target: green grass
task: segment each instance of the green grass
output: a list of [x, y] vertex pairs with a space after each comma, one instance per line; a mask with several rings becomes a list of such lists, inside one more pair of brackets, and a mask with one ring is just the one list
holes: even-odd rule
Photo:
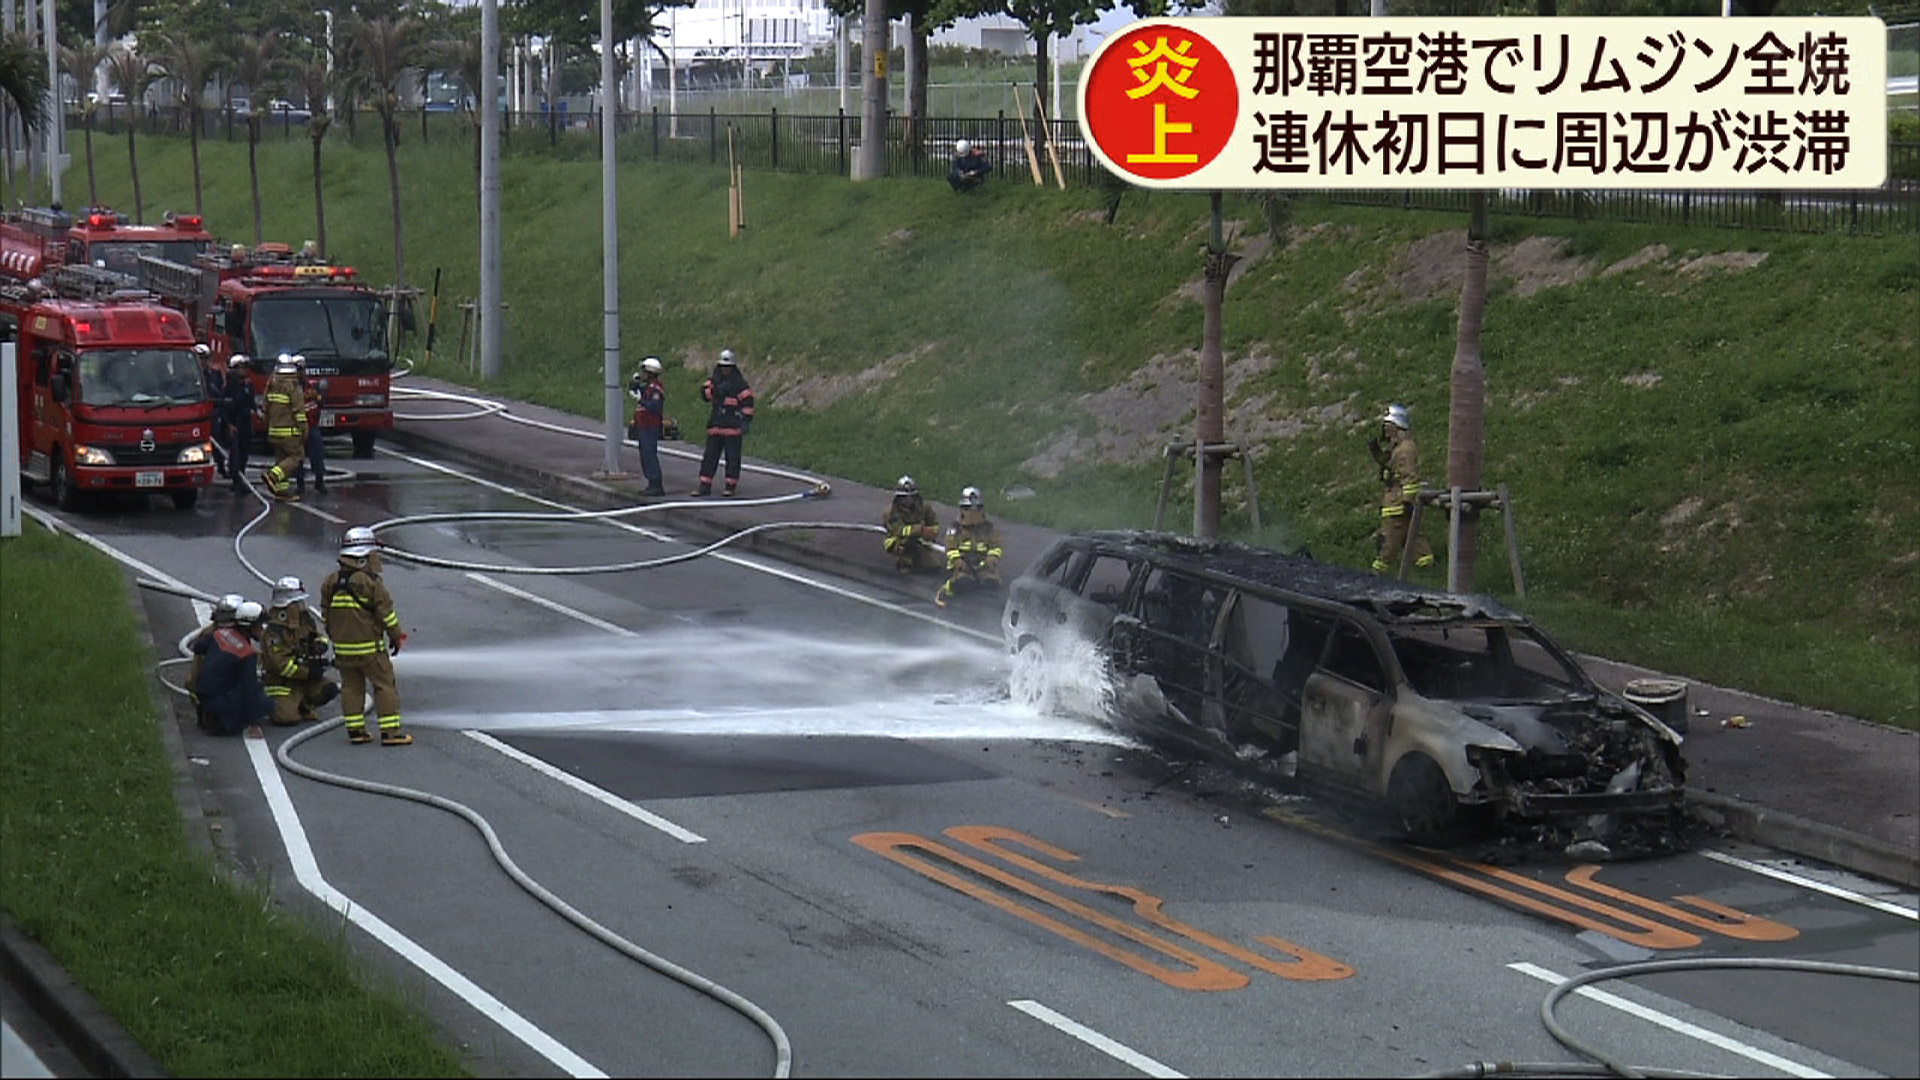
[[159, 726], [174, 722], [150, 692], [151, 656], [135, 625], [124, 574], [106, 557], [27, 521], [22, 536], [0, 542], [0, 664], [7, 690], [0, 705], [0, 851], [0, 904], [172, 1074], [182, 1076], [465, 1076], [463, 1067], [403, 990], [362, 971], [343, 941], [344, 929], [323, 930], [280, 911], [264, 886], [237, 879], [187, 841]]
[[[1919, 491], [1907, 478], [1920, 424], [1920, 258], [1911, 237], [1849, 237], [1498, 216], [1484, 347], [1488, 394], [1485, 481], [1514, 491], [1531, 607], [1574, 646], [1690, 677], [1905, 726], [1920, 726]], [[739, 351], [763, 401], [751, 453], [874, 484], [910, 471], [931, 491], [1033, 489], [1037, 498], [995, 501], [999, 514], [1063, 528], [1148, 524], [1159, 491], [1158, 445], [1191, 427], [1192, 392], [1178, 389], [1132, 429], [1112, 429], [1112, 415], [1149, 396], [1127, 380], [1157, 357], [1190, 380], [1203, 324], [1196, 294], [1208, 201], [1193, 194], [1128, 192], [1111, 227], [1094, 192], [998, 185], [958, 199], [937, 179], [850, 183], [827, 175], [746, 174], [747, 231], [728, 239], [725, 167], [647, 161], [642, 145], [624, 144], [620, 177], [623, 354], [668, 359], [669, 409], [687, 419], [696, 378], [723, 344]], [[1297, 199], [1292, 234], [1246, 265], [1226, 296], [1227, 434], [1255, 446], [1265, 543], [1306, 546], [1330, 561], [1365, 565], [1375, 481], [1362, 444], [1384, 402], [1412, 405], [1431, 483], [1443, 479], [1457, 285], [1438, 283], [1460, 258], [1447, 247], [1410, 275], [1407, 254], [1465, 226], [1460, 215], [1335, 206]], [[599, 162], [586, 146], [514, 136], [502, 165], [507, 358], [496, 392], [596, 416], [603, 409]], [[478, 293], [472, 145], [443, 132], [423, 146], [410, 129], [401, 153], [409, 279], [424, 285], [441, 269], [443, 331], [431, 374], [475, 382], [456, 358], [457, 303]], [[356, 144], [330, 140], [326, 158], [330, 249], [381, 282], [393, 278], [384, 157], [363, 124]], [[308, 145], [298, 138], [261, 146], [268, 237], [296, 243], [314, 233]], [[221, 235], [251, 241], [244, 145], [204, 143], [207, 217]], [[184, 140], [141, 136], [147, 217], [193, 202]], [[95, 145], [103, 199], [128, 206], [123, 141]], [[1496, 518], [1491, 518], [1474, 584], [1501, 595], [1510, 586]], [[1504, 262], [1522, 242], [1557, 244], [1541, 269], [1563, 272], [1546, 287]], [[1262, 240], [1257, 206], [1230, 192], [1224, 207], [1240, 248]], [[1241, 484], [1230, 477], [1225, 530], [1248, 536]], [[1169, 505], [1170, 522], [1191, 520], [1185, 483]], [[1064, 466], [1036, 472], [1052, 447]]]

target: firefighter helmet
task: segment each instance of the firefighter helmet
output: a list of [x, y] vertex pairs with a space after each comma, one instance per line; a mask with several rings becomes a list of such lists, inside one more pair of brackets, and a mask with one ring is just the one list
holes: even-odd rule
[[249, 600], [241, 603], [235, 611], [235, 620], [239, 625], [250, 626], [258, 624], [263, 616], [263, 606], [257, 602]]
[[1382, 424], [1390, 424], [1404, 431], [1410, 430], [1410, 420], [1407, 408], [1403, 405], [1397, 404], [1391, 404], [1380, 419]]
[[976, 487], [968, 486], [963, 489], [959, 505], [963, 509], [979, 509], [985, 505], [981, 491]]
[[210, 346], [204, 343], [197, 343], [191, 347], [196, 356], [204, 360], [211, 352]]
[[278, 609], [307, 600], [308, 595], [300, 578], [293, 576], [286, 576], [279, 579], [274, 583], [270, 600], [272, 607]]
[[364, 557], [374, 552], [381, 545], [371, 527], [357, 526], [348, 529], [342, 539], [341, 555], [352, 557]]
[[729, 348], [723, 348], [719, 356], [718, 364], [725, 366], [733, 366], [736, 362], [734, 352]]
[[649, 356], [643, 359], [640, 366], [643, 373], [651, 375], [658, 375], [664, 370], [661, 362], [657, 357]]
[[245, 601], [244, 597], [236, 593], [230, 593], [222, 596], [215, 603], [212, 610], [212, 620], [215, 625], [232, 625], [235, 621], [238, 609]]
[[228, 363], [231, 369], [237, 369], [246, 367], [249, 363], [249, 359], [245, 354], [235, 353], [230, 356]]
[[896, 483], [894, 493], [896, 497], [909, 497], [918, 495], [918, 488], [916, 483], [910, 475], [902, 475]]
[[299, 358], [290, 353], [281, 353], [276, 360], [275, 373], [281, 375], [297, 374], [299, 370]]
[[966, 139], [959, 139], [955, 145], [955, 153], [959, 156], [966, 156], [972, 151], [971, 143]]

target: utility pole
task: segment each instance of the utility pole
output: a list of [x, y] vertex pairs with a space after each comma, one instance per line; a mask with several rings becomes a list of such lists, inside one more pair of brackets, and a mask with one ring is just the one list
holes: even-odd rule
[[862, 43], [866, 69], [863, 79], [863, 115], [859, 151], [855, 158], [853, 180], [879, 179], [885, 176], [887, 131], [889, 27], [885, 0], [865, 0]]
[[503, 320], [500, 161], [500, 121], [497, 84], [499, 68], [499, 23], [498, 0], [482, 0], [482, 88], [477, 88], [480, 123], [480, 265], [479, 334], [480, 371], [483, 381], [500, 378], [503, 366]]
[[619, 314], [618, 223], [615, 148], [616, 103], [612, 0], [600, 0], [601, 83], [600, 88], [603, 201], [603, 267], [606, 435], [604, 471], [610, 475], [620, 473], [619, 453], [624, 429], [620, 378], [621, 364]]
[[55, 6], [52, 0], [45, 0], [42, 6], [43, 28], [49, 83], [49, 110], [47, 128], [47, 156], [50, 185], [50, 205], [62, 205], [62, 171], [60, 165], [60, 152], [65, 126], [65, 106], [60, 90]]

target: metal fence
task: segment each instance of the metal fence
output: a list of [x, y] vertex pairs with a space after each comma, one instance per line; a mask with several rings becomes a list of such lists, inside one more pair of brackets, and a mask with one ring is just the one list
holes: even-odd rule
[[[1493, 214], [1806, 232], [1881, 235], [1920, 233], [1920, 142], [1889, 144], [1889, 182], [1877, 189], [1853, 191], [1503, 189], [1492, 194], [1488, 209]], [[623, 159], [740, 165], [744, 168], [850, 176], [864, 126], [861, 115], [840, 110], [831, 115], [784, 114], [774, 107], [763, 113], [669, 112], [659, 109], [618, 116], [619, 153]], [[933, 117], [920, 120], [888, 114], [886, 168], [889, 176], [944, 177], [955, 141], [964, 137], [988, 153], [998, 183], [1098, 186], [1122, 183], [1097, 162], [1072, 120], [1039, 121], [1003, 111], [989, 117]], [[598, 155], [597, 115], [540, 112], [504, 113], [505, 144], [515, 152], [537, 151], [541, 145], [572, 156]], [[1302, 191], [1340, 204], [1402, 207], [1411, 210], [1466, 211], [1469, 193], [1453, 189]], [[91, 118], [96, 135], [121, 133], [130, 122], [149, 134], [185, 133], [183, 115], [167, 108], [131, 113], [124, 105], [100, 107]], [[476, 130], [471, 114], [412, 109], [399, 121], [403, 138], [472, 140]], [[203, 137], [245, 140], [246, 121], [230, 112], [203, 113]], [[377, 120], [363, 111], [352, 126], [336, 122], [328, 135], [363, 142], [379, 139]], [[306, 138], [305, 118], [281, 114], [264, 120], [263, 138]], [[70, 140], [76, 139], [81, 117], [69, 116]]]

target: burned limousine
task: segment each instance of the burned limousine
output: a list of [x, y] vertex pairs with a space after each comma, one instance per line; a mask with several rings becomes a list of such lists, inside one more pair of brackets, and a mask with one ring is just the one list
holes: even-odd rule
[[1596, 685], [1572, 657], [1523, 616], [1487, 597], [1462, 595], [1245, 545], [1145, 532], [1101, 532], [1062, 538], [1010, 584], [1002, 622], [1014, 698], [1044, 710], [1054, 705], [1059, 656], [1090, 652], [1104, 670], [1100, 705], [1112, 725], [1146, 742], [1247, 760], [1287, 761], [1306, 791], [1385, 811], [1413, 839], [1444, 840], [1463, 835], [1470, 825], [1526, 824], [1561, 839], [1603, 839], [1623, 822], [1677, 822], [1684, 796], [1683, 738], [1648, 711]]

